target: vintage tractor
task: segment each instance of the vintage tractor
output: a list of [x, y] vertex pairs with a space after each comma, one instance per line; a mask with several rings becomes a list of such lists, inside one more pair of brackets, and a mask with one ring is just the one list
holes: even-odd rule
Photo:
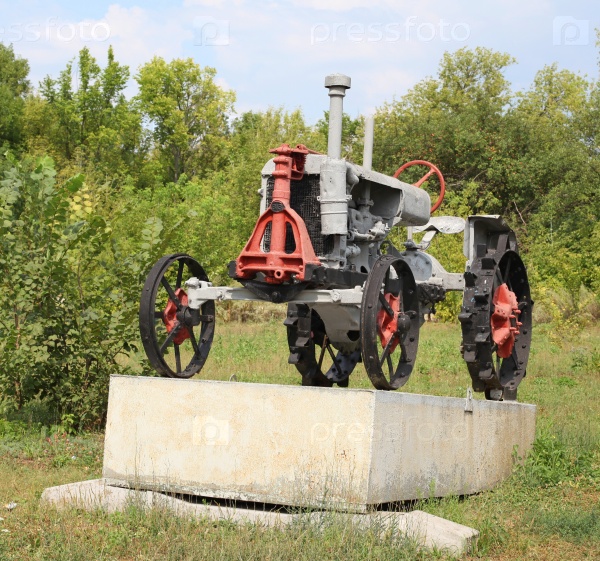
[[[303, 386], [347, 386], [350, 374], [361, 360], [376, 389], [395, 390], [407, 383], [415, 362], [423, 317], [450, 291], [462, 291], [463, 303], [459, 318], [462, 328], [462, 355], [467, 364], [474, 388], [493, 400], [515, 400], [519, 384], [525, 375], [531, 340], [532, 304], [526, 270], [518, 253], [515, 234], [499, 216], [431, 217], [444, 198], [445, 183], [442, 174], [434, 164], [419, 160], [405, 164], [391, 177], [372, 170], [373, 122], [367, 119], [363, 166], [341, 158], [343, 100], [351, 79], [336, 73], [325, 79], [330, 98], [328, 154], [319, 154], [301, 145], [294, 147], [284, 144], [270, 151], [276, 155], [262, 170], [261, 212], [252, 235], [237, 259], [229, 264], [229, 275], [243, 286], [212, 286], [202, 266], [186, 253], [162, 257], [151, 270], [141, 293], [140, 328], [144, 348], [152, 366], [163, 376], [189, 379], [201, 370], [209, 354], [215, 330], [215, 302], [227, 300], [260, 300], [287, 304], [286, 326], [290, 361], [301, 374]], [[464, 230], [465, 273], [449, 273], [426, 250], [436, 234], [455, 234]], [[422, 178], [412, 185], [397, 179], [405, 169], [416, 164], [429, 168]], [[401, 251], [386, 239], [394, 226], [407, 226], [408, 238]], [[435, 173], [442, 189], [432, 207], [428, 193], [419, 187]], [[425, 232], [419, 244], [413, 240], [413, 232]]]

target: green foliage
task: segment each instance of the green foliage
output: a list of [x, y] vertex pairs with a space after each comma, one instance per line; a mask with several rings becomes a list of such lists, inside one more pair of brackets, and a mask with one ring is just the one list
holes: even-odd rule
[[[342, 157], [346, 158], [357, 163], [362, 162], [363, 151], [364, 127], [364, 119], [360, 117], [356, 119], [352, 119], [348, 114], [344, 113], [342, 119]], [[329, 111], [325, 111], [323, 118], [318, 121], [314, 127], [314, 131], [310, 139], [309, 147], [315, 150], [327, 154], [328, 136]]]
[[518, 470], [519, 476], [523, 478], [524, 482], [532, 487], [557, 485], [569, 481], [573, 481], [583, 477], [593, 481], [600, 481], [600, 466], [597, 462], [597, 451], [593, 448], [587, 449], [570, 448], [553, 433], [546, 431], [538, 435], [533, 445], [533, 449], [528, 455], [523, 465]]
[[23, 133], [22, 129], [23, 124], [24, 99], [29, 89], [29, 83], [27, 79], [29, 68], [27, 61], [15, 55], [12, 45], [6, 46], [0, 43], [0, 146], [16, 148], [22, 140]]
[[36, 397], [54, 406], [68, 430], [75, 426], [87, 426], [101, 421], [104, 415], [109, 375], [116, 371], [118, 355], [126, 355], [136, 349], [137, 334], [134, 326], [142, 280], [150, 262], [154, 260], [161, 241], [162, 226], [157, 219], [149, 219], [142, 233], [138, 252], [131, 255], [122, 254], [116, 241], [111, 239], [111, 228], [104, 218], [91, 212], [82, 219], [72, 212], [79, 194], [85, 187], [83, 175], [75, 176], [60, 186], [56, 185], [54, 168], [49, 158], [36, 162], [15, 162], [0, 183], [0, 309], [4, 310], [0, 323], [0, 392], [17, 409]]
[[[139, 175], [147, 147], [147, 135], [142, 132], [141, 115], [130, 101], [126, 100], [123, 93], [129, 78], [129, 69], [115, 61], [112, 46], [108, 49], [106, 66], [101, 68], [85, 46], [79, 53], [77, 58], [69, 63], [56, 79], [47, 76], [40, 85], [41, 97], [33, 96], [28, 99], [26, 108], [27, 122], [25, 129], [31, 149], [47, 150], [64, 167], [87, 171], [98, 177], [112, 179], [130, 174]], [[73, 88], [75, 72], [78, 76], [77, 87]]]
[[224, 152], [227, 129], [227, 116], [235, 99], [233, 92], [223, 90], [215, 82], [216, 69], [208, 67], [202, 68], [191, 59], [177, 59], [168, 63], [160, 57], [156, 57], [142, 67], [136, 77], [139, 87], [138, 103], [141, 111], [152, 125], [152, 134], [162, 167], [164, 180], [177, 182], [182, 174], [202, 177], [221, 163]]
[[[584, 324], [598, 319], [600, 276], [600, 199], [596, 196], [600, 164], [597, 139], [600, 96], [597, 83], [553, 65], [540, 70], [528, 91], [513, 93], [503, 71], [515, 61], [509, 56], [482, 48], [471, 50], [464, 48], [443, 57], [437, 77], [421, 81], [403, 98], [383, 106], [377, 111], [374, 166], [391, 174], [400, 164], [412, 159], [428, 159], [440, 167], [447, 181], [447, 195], [440, 213], [462, 216], [478, 213], [502, 213], [517, 232], [534, 288], [534, 297], [545, 311], [537, 318], [565, 319], [565, 314], [557, 314], [550, 294], [562, 293], [563, 306], [573, 310], [585, 309], [584, 314], [572, 313], [572, 323]], [[416, 169], [403, 180], [415, 181], [421, 170]], [[430, 194], [438, 194], [435, 183]]]

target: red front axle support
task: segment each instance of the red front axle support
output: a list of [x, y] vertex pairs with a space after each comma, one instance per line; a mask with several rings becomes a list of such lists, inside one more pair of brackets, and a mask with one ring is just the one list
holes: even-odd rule
[[[306, 158], [309, 151], [304, 145], [298, 145], [292, 149], [287, 143], [269, 151], [278, 155], [274, 158], [275, 168], [273, 175], [275, 180], [271, 205], [259, 218], [248, 242], [236, 261], [236, 277], [242, 279], [252, 279], [258, 273], [264, 273], [266, 282], [273, 284], [278, 284], [291, 280], [292, 276], [301, 281], [305, 280], [305, 269], [307, 264], [321, 265], [315, 253], [306, 226], [302, 218], [290, 207], [291, 180], [302, 180]], [[295, 246], [293, 250], [286, 251], [286, 236], [288, 232], [288, 224], [291, 229]], [[263, 240], [269, 223], [271, 224], [270, 243], [268, 251], [264, 250]]]

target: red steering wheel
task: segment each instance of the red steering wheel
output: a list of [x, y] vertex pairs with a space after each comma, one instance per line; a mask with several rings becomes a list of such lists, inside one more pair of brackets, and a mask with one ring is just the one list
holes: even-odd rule
[[431, 208], [430, 213], [431, 215], [440, 206], [444, 198], [445, 192], [445, 181], [441, 172], [435, 165], [427, 161], [421, 160], [415, 160], [404, 164], [396, 171], [393, 177], [398, 178], [403, 171], [412, 166], [417, 165], [423, 165], [428, 167], [429, 171], [415, 183], [412, 185], [419, 187], [428, 180], [430, 176], [434, 174], [438, 177], [440, 184], [440, 193], [437, 199]]

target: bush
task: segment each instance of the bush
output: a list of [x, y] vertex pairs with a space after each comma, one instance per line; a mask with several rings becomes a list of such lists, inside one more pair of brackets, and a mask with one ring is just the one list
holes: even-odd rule
[[[56, 410], [57, 419], [69, 417], [75, 427], [88, 427], [100, 424], [105, 416], [109, 375], [115, 372], [119, 355], [127, 355], [136, 349], [132, 341], [137, 341], [136, 316], [143, 278], [161, 244], [162, 224], [156, 220], [149, 219], [138, 241], [139, 251], [125, 256], [111, 238], [111, 225], [95, 212], [92, 203], [86, 203], [84, 178], [79, 174], [61, 185], [56, 184], [53, 163], [48, 157], [34, 162], [13, 160], [0, 186], [0, 392], [7, 403], [18, 410], [36, 398]], [[129, 368], [120, 366], [118, 370], [128, 372]]]

